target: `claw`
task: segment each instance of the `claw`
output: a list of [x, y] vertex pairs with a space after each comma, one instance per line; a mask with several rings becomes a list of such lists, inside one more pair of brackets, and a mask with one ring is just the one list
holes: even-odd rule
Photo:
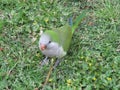
[[49, 61], [48, 57], [45, 57], [45, 59], [41, 61], [40, 65], [43, 66], [43, 65], [47, 65], [49, 62]]
[[57, 69], [56, 68], [59, 64], [60, 63], [60, 59], [57, 59], [57, 60], [54, 65], [53, 68], [53, 69]]

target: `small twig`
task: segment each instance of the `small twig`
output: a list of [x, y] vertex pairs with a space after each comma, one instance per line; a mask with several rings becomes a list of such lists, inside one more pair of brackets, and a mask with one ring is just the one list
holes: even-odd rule
[[44, 87], [47, 83], [50, 77], [51, 73], [53, 69], [53, 62], [50, 68], [45, 81], [43, 85], [42, 86], [42, 90], [44, 90]]

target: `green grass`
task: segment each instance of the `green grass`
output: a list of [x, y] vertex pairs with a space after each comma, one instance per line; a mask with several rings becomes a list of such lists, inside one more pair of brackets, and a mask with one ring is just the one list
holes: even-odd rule
[[64, 58], [64, 59], [57, 68], [57, 69], [52, 72], [49, 80], [47, 84], [44, 88], [44, 90], [120, 90], [120, 11], [119, 13], [120, 8], [120, 4], [119, 0], [60, 0], [0, 0], [0, 60], [0, 90], [39, 90], [42, 88], [42, 84], [44, 83], [50, 67], [51, 63], [47, 66], [44, 66], [41, 70], [39, 62], [44, 58], [38, 47], [39, 33], [42, 28], [44, 30], [62, 26], [65, 24], [69, 16], [77, 17], [83, 10], [88, 10], [85, 18], [74, 34], [68, 54]]

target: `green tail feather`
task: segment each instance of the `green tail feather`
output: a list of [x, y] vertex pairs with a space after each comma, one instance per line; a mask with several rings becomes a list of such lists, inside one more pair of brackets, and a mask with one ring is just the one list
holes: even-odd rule
[[80, 13], [80, 16], [77, 17], [75, 21], [75, 23], [72, 28], [72, 33], [74, 33], [74, 32], [77, 28], [80, 23], [84, 18], [86, 15], [86, 11], [83, 11], [81, 15]]

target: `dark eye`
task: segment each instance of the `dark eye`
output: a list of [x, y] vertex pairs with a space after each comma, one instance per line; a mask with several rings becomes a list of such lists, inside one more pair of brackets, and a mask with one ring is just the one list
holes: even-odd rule
[[51, 41], [47, 42], [50, 43], [51, 43]]

